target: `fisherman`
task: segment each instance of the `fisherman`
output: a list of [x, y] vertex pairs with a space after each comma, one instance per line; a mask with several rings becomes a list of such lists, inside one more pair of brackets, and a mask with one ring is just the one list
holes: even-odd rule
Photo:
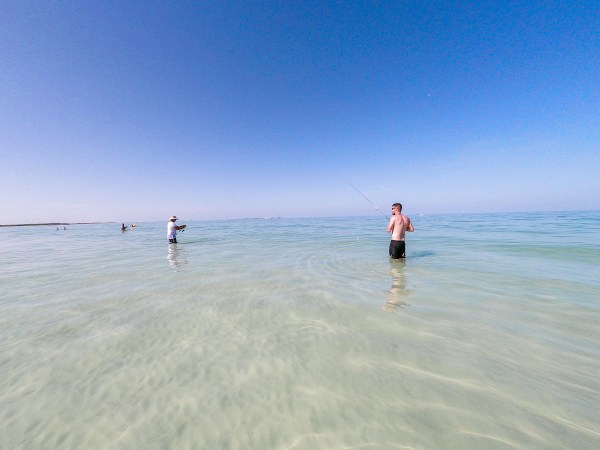
[[405, 258], [405, 231], [413, 232], [414, 228], [409, 218], [401, 213], [402, 209], [402, 205], [399, 203], [394, 203], [392, 206], [392, 214], [387, 229], [388, 233], [392, 232], [392, 235], [389, 247], [389, 256], [393, 259], [398, 259]]
[[179, 226], [174, 224], [178, 220], [176, 216], [171, 216], [168, 223], [167, 228], [167, 237], [169, 241], [169, 243], [177, 243], [176, 235], [176, 231], [178, 230], [182, 230], [186, 228], [186, 224]]

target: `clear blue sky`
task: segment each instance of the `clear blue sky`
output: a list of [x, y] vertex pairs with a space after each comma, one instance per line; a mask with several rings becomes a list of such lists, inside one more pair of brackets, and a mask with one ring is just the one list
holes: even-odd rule
[[373, 208], [348, 185], [350, 181], [385, 212], [394, 201], [403, 202], [406, 214], [433, 213], [600, 209], [600, 5], [599, 1], [162, 1], [40, 1], [4, 0], [0, 4], [0, 224], [57, 221], [126, 221], [165, 220], [173, 213], [186, 220], [275, 216], [294, 217], [374, 214]]

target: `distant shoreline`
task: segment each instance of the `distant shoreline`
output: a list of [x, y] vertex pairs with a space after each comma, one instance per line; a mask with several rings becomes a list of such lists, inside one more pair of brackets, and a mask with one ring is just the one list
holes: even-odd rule
[[43, 223], [21, 224], [12, 224], [4, 225], [0, 224], [0, 227], [13, 227], [36, 226], [64, 226], [69, 225], [92, 224], [117, 223], [115, 222], [82, 222], [78, 223]]

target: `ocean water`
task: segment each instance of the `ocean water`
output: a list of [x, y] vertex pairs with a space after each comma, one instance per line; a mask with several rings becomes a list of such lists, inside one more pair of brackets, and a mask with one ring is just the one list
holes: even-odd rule
[[139, 227], [121, 234], [120, 224], [70, 225], [64, 230], [49, 226], [0, 228], [0, 449], [199, 449], [600, 449], [600, 212], [428, 216], [411, 217], [417, 231], [407, 235], [407, 261], [389, 261], [384, 217], [248, 220], [189, 222], [176, 245], [166, 244], [166, 223], [139, 223]]

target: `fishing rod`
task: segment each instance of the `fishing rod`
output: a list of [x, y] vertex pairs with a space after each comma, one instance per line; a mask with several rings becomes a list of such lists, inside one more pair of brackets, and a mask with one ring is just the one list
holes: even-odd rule
[[349, 183], [355, 190], [371, 204], [375, 209], [377, 211], [381, 214], [389, 221], [389, 218], [381, 211], [379, 209], [376, 205], [372, 202], [357, 188], [351, 183]]

